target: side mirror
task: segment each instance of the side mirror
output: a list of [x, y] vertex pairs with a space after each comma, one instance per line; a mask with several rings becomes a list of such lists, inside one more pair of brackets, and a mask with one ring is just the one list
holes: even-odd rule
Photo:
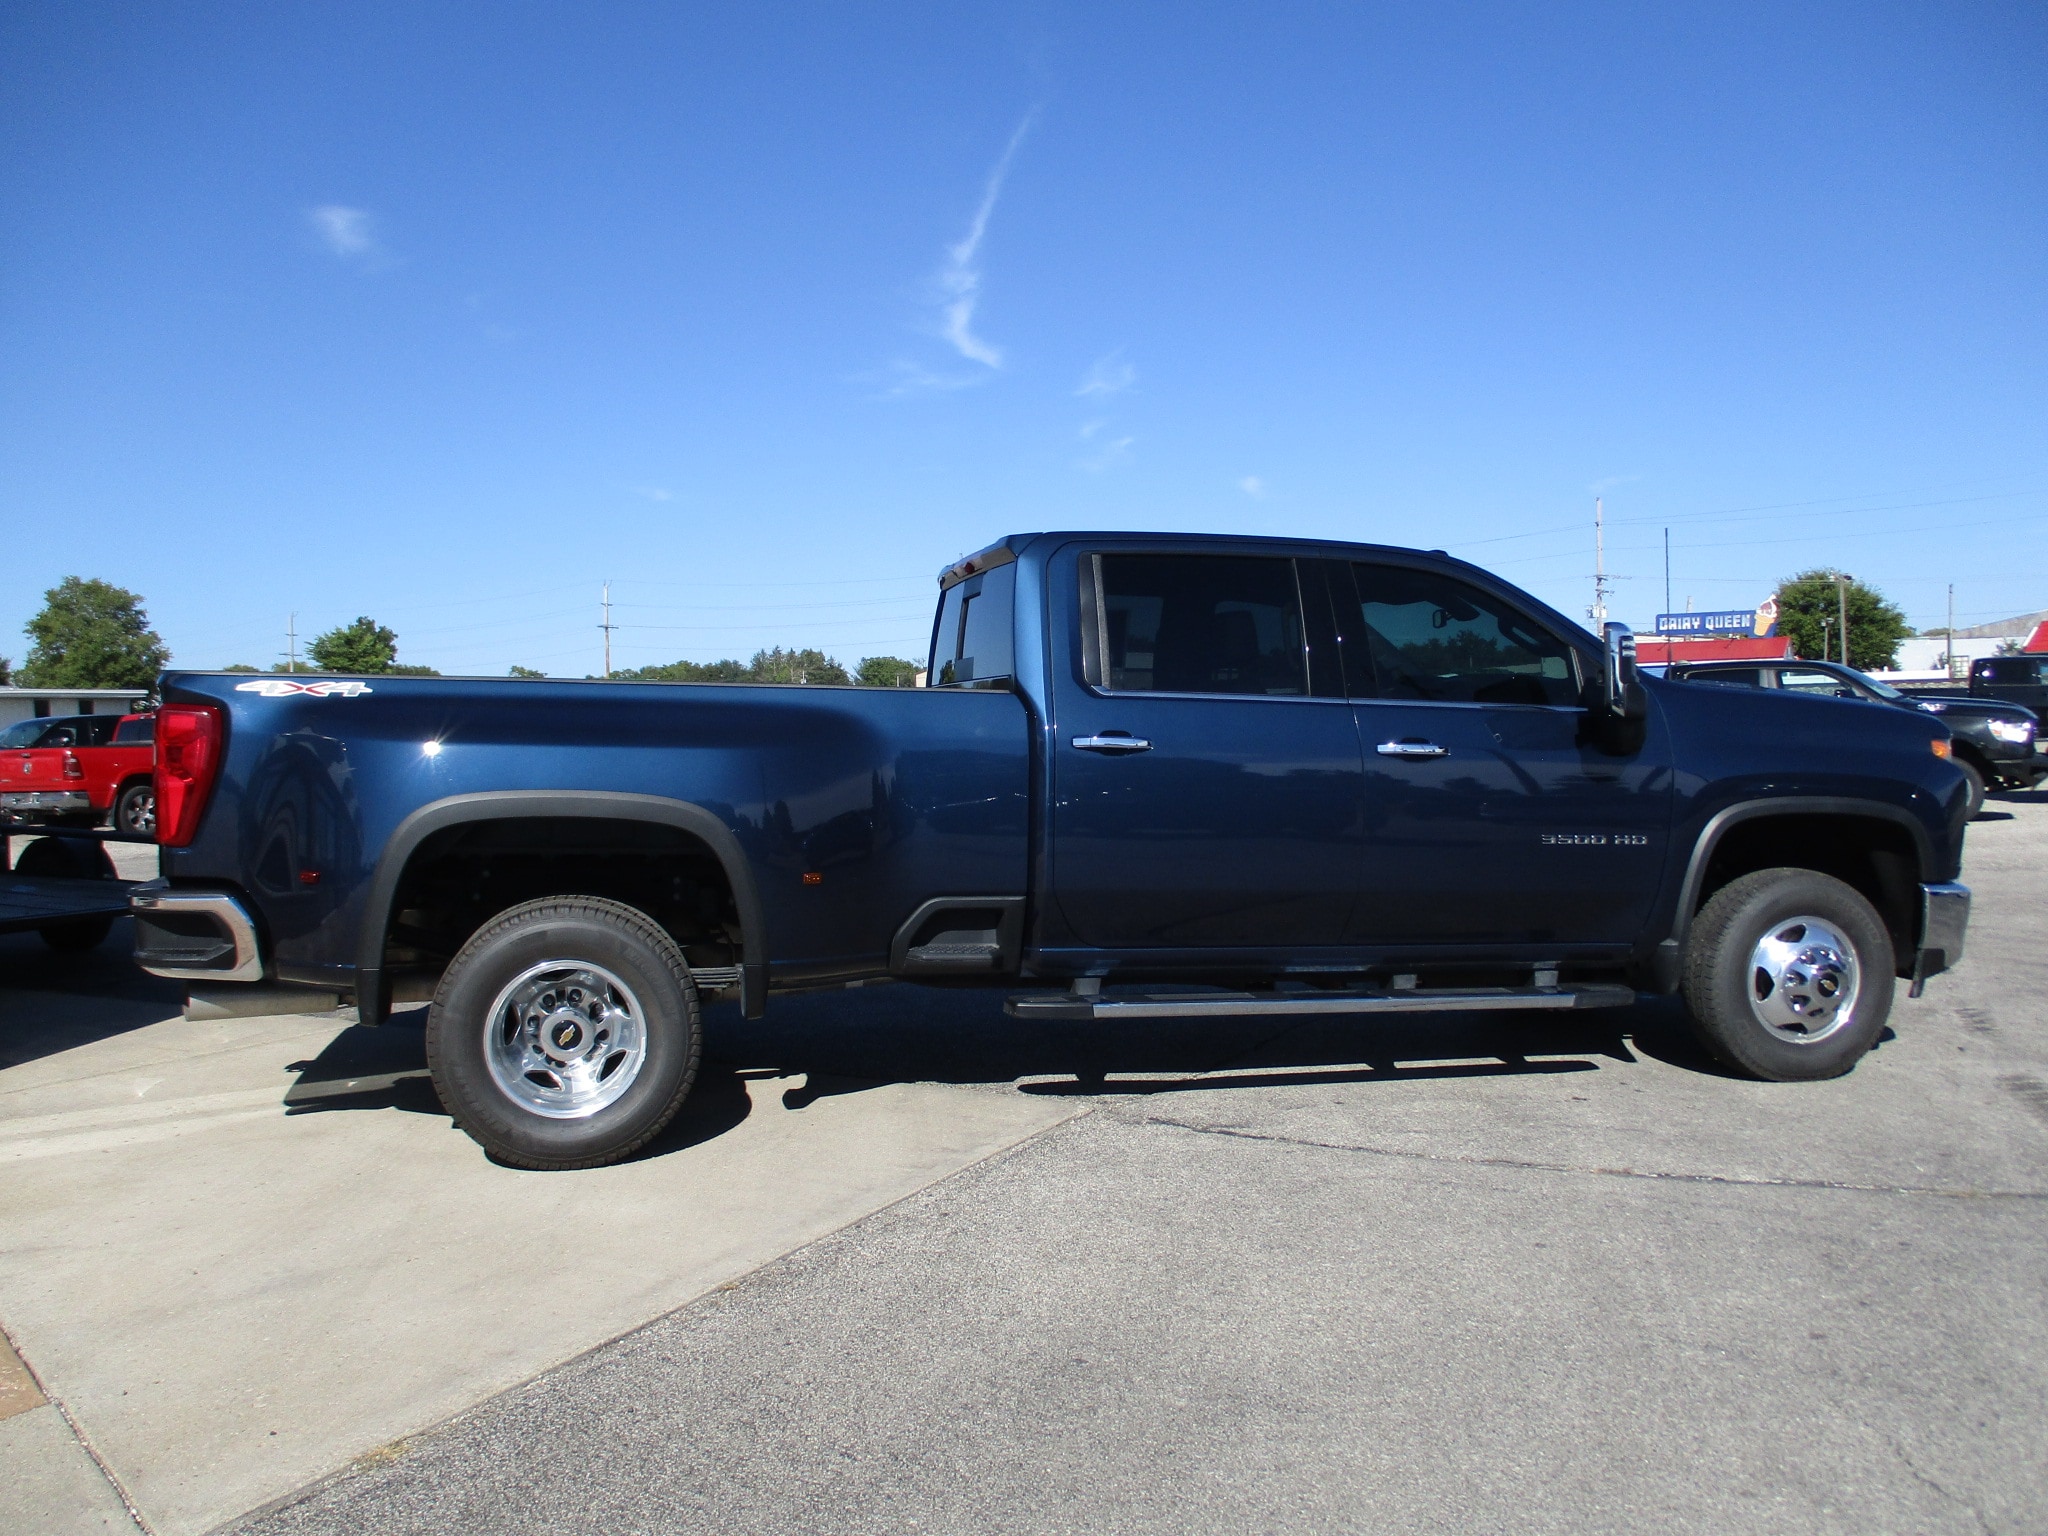
[[1635, 638], [1627, 625], [1617, 622], [1609, 622], [1603, 625], [1604, 650], [1600, 702], [1608, 716], [1621, 720], [1641, 719], [1647, 710], [1647, 700], [1641, 684], [1637, 663]]

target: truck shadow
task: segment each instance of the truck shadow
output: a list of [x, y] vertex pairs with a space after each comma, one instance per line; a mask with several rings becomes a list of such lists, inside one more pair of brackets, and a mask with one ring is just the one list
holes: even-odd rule
[[130, 919], [120, 918], [100, 945], [81, 951], [54, 951], [34, 932], [0, 935], [0, 1071], [155, 1024], [182, 1012], [184, 984], [150, 976], [133, 965]]
[[[1706, 1075], [1731, 1076], [1693, 1040], [1675, 999], [1647, 998], [1630, 1008], [1545, 1017], [1526, 1013], [1189, 1020], [1117, 1025], [1015, 1021], [1003, 1013], [998, 994], [900, 986], [778, 999], [764, 1020], [745, 1021], [733, 1005], [707, 1009], [705, 1055], [696, 1085], [677, 1120], [639, 1156], [658, 1157], [712, 1140], [745, 1121], [753, 1109], [750, 1080], [801, 1079], [780, 1096], [783, 1109], [799, 1112], [824, 1099], [901, 1081], [1015, 1088], [1033, 1095], [1073, 1098], [1286, 1087], [1580, 1074], [1652, 1060]], [[413, 1009], [377, 1028], [343, 1027], [316, 1057], [288, 1064], [296, 1079], [284, 1097], [288, 1115], [377, 1109], [446, 1116], [426, 1072], [423, 1009]]]
[[1630, 1008], [1551, 1016], [1524, 1013], [1190, 1020], [1121, 1024], [1023, 1022], [1005, 1016], [995, 995], [891, 987], [777, 1000], [766, 1020], [744, 1022], [733, 1008], [715, 1009], [707, 1019], [707, 1054], [780, 1075], [804, 1075], [806, 1085], [784, 1094], [784, 1106], [798, 1110], [824, 1097], [897, 1080], [1016, 1086], [1025, 1093], [1069, 1097], [1304, 1085], [1583, 1073], [1648, 1058], [1704, 1075], [1733, 1076], [1694, 1040], [1675, 999], [1649, 998]]
[[[424, 1038], [425, 1008], [397, 1012], [385, 1025], [371, 1029], [351, 1024], [341, 1029], [316, 1057], [286, 1064], [296, 1077], [283, 1099], [288, 1116], [354, 1110], [393, 1110], [438, 1116], [448, 1115], [428, 1075]], [[641, 1156], [678, 1150], [720, 1136], [746, 1118], [752, 1107], [744, 1072], [726, 1063], [706, 1061], [680, 1115]]]

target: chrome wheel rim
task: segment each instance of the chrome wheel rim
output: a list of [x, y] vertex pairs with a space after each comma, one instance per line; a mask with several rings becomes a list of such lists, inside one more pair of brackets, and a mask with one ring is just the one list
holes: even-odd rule
[[1846, 1028], [1853, 1018], [1860, 991], [1860, 969], [1855, 948], [1834, 924], [1812, 916], [1800, 916], [1774, 923], [1754, 946], [1748, 972], [1748, 990], [1754, 1017], [1777, 1038], [1799, 1046], [1817, 1043]]
[[153, 834], [155, 830], [155, 798], [153, 792], [130, 798], [125, 818], [128, 824], [125, 830], [141, 834]]
[[500, 990], [484, 1022], [484, 1046], [492, 1078], [502, 1092], [521, 1109], [551, 1119], [585, 1119], [620, 1099], [636, 1079], [646, 1059], [645, 1013], [634, 993], [615, 973], [589, 962], [556, 960], [529, 967]]

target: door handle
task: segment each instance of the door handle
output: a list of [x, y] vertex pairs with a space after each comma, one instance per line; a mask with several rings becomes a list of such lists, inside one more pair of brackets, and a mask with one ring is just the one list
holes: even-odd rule
[[1383, 742], [1376, 747], [1378, 755], [1402, 758], [1435, 758], [1448, 756], [1448, 748], [1418, 738], [1408, 738], [1403, 740]]
[[1102, 733], [1072, 737], [1072, 745], [1078, 749], [1119, 755], [1136, 753], [1151, 750], [1152, 745], [1150, 741], [1123, 733]]

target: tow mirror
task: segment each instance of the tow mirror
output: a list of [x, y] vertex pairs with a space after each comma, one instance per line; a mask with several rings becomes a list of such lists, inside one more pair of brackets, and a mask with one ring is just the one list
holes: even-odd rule
[[1609, 622], [1603, 625], [1604, 644], [1601, 703], [1606, 713], [1617, 720], [1640, 719], [1646, 711], [1647, 701], [1641, 684], [1636, 657], [1636, 640], [1628, 626], [1618, 622]]

